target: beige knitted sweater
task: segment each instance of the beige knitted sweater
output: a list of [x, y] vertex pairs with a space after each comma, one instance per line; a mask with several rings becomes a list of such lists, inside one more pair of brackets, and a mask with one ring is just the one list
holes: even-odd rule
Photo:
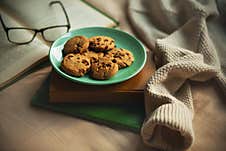
[[[209, 35], [208, 28], [206, 23], [209, 18], [219, 17], [215, 1], [208, 0], [204, 1], [186, 0], [181, 1], [173, 0], [131, 0], [129, 7], [129, 16], [134, 27], [143, 38], [148, 46], [151, 47], [155, 55], [154, 60], [158, 68], [154, 75], [150, 78], [145, 91], [145, 99], [146, 117], [141, 132], [142, 137], [145, 143], [153, 147], [166, 150], [178, 150], [190, 148], [194, 140], [194, 133], [192, 125], [192, 120], [194, 115], [193, 106], [193, 102], [190, 83], [192, 81], [199, 81], [204, 82], [212, 78], [216, 79], [219, 84], [226, 95], [226, 87], [225, 72], [226, 67], [225, 50], [220, 49], [214, 45], [212, 40]], [[219, 31], [219, 37], [224, 36]]]

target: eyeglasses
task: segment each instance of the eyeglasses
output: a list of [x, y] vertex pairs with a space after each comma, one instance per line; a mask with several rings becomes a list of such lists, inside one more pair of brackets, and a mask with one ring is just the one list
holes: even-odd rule
[[42, 36], [45, 41], [52, 42], [58, 38], [58, 37], [67, 32], [68, 32], [71, 26], [70, 25], [69, 18], [63, 5], [62, 2], [58, 1], [53, 1], [49, 3], [49, 6], [51, 6], [54, 4], [59, 4], [61, 7], [63, 11], [66, 18], [67, 24], [68, 25], [57, 25], [39, 29], [26, 28], [22, 27], [10, 27], [10, 28], [6, 26], [0, 14], [0, 20], [5, 32], [6, 32], [7, 38], [11, 43], [18, 44], [27, 44], [33, 41], [38, 32], [40, 32]]

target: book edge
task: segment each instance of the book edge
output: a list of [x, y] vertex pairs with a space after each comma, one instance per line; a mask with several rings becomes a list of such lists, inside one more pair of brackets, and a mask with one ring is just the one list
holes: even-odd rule
[[1, 90], [9, 86], [20, 79], [24, 75], [30, 70], [38, 65], [43, 62], [48, 60], [48, 55], [47, 55], [43, 57], [42, 57], [36, 61], [35, 61], [30, 65], [29, 65], [22, 70], [16, 74], [11, 78], [5, 81], [0, 84], [0, 90]]
[[87, 5], [95, 10], [103, 15], [111, 20], [116, 24], [114, 25], [108, 26], [114, 28], [115, 28], [119, 26], [120, 24], [120, 22], [116, 20], [116, 19], [109, 15], [105, 12], [101, 10], [92, 4], [85, 0], [79, 0], [85, 3]]

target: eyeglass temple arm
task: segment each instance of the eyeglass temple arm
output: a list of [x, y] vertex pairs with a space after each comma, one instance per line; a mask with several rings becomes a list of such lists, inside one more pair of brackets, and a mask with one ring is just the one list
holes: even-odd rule
[[64, 6], [63, 5], [61, 1], [51, 1], [49, 4], [50, 6], [54, 4], [60, 4], [61, 8], [62, 8], [66, 18], [68, 26], [69, 26], [69, 29], [71, 27], [68, 15], [66, 11]]
[[7, 28], [3, 21], [1, 14], [0, 15], [0, 20], [2, 25], [4, 29], [8, 29]]

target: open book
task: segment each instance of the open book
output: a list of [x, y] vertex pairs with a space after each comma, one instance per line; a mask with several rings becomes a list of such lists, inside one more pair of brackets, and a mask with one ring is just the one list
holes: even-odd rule
[[[23, 45], [18, 45], [8, 42], [6, 34], [2, 25], [0, 23], [0, 85], [0, 89], [13, 81], [19, 76], [41, 61], [47, 58], [50, 44], [43, 40], [40, 34], [37, 34], [35, 38], [31, 43]], [[62, 25], [66, 24], [66, 19], [61, 7], [56, 5], [50, 7], [49, 4], [50, 0], [22, 0], [18, 1], [10, 0], [0, 0], [0, 12], [6, 26], [9, 27], [22, 27], [33, 28], [38, 29], [56, 25]], [[84, 27], [95, 26], [114, 27], [118, 26], [118, 22], [114, 19], [96, 8], [94, 6], [83, 0], [60, 0], [63, 4], [68, 15], [71, 26], [70, 30]], [[32, 32], [24, 32], [17, 35], [12, 35], [17, 37], [21, 37], [31, 36]]]

